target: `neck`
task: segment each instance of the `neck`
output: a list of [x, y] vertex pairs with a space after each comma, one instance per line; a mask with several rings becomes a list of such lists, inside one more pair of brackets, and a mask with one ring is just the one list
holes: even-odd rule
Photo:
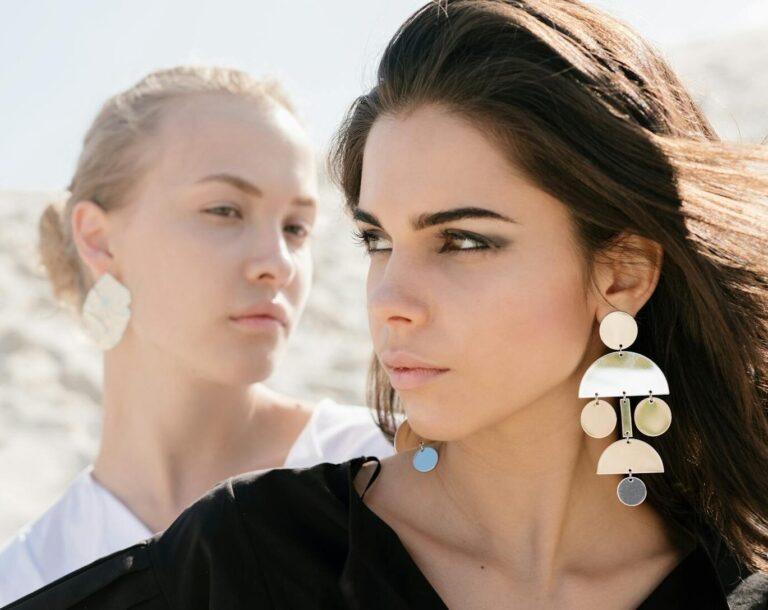
[[[127, 342], [105, 354], [103, 402], [104, 412], [102, 437], [93, 472], [94, 477], [125, 503], [128, 508], [153, 531], [164, 529], [188, 505], [218, 482], [230, 476], [265, 466], [259, 459], [259, 443], [274, 451], [275, 444], [263, 429], [271, 424], [280, 397], [261, 385], [227, 385], [202, 378], [160, 352], [142, 349], [140, 358]], [[268, 465], [280, 466], [282, 462]]]
[[440, 461], [436, 469], [436, 483], [461, 516], [458, 523], [473, 524], [468, 536], [480, 542], [480, 556], [492, 557], [515, 574], [524, 574], [542, 584], [553, 580], [572, 567], [609, 571], [621, 564], [628, 549], [647, 557], [671, 552], [670, 544], [661, 518], [647, 502], [631, 508], [620, 503], [615, 492], [620, 475], [596, 475], [596, 464], [603, 449], [616, 439], [613, 434], [604, 439], [591, 439], [580, 428], [576, 380], [571, 380], [553, 392], [521, 409], [504, 422], [460, 440], [444, 444], [440, 451]]

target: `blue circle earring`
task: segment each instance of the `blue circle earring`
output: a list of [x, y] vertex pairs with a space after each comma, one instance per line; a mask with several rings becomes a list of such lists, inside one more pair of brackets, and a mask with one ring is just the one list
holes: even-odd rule
[[412, 462], [415, 469], [420, 472], [428, 472], [434, 469], [438, 462], [438, 453], [436, 449], [430, 446], [425, 446], [422, 440], [420, 441], [420, 445], [413, 457]]
[[416, 449], [412, 459], [412, 464], [415, 469], [420, 472], [428, 472], [434, 469], [437, 464], [439, 457], [437, 450], [430, 446], [426, 446], [423, 439], [418, 436], [411, 428], [406, 417], [404, 418], [398, 427], [395, 434], [394, 441], [394, 446], [397, 453], [399, 453]]

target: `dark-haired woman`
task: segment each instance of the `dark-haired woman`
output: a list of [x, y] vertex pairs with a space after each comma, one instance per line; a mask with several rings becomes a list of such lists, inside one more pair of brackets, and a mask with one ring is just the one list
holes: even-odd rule
[[756, 171], [768, 161], [766, 150], [722, 144], [667, 65], [626, 26], [577, 1], [450, 1], [425, 5], [402, 26], [386, 49], [373, 90], [357, 99], [339, 135], [334, 161], [362, 242], [371, 254], [367, 300], [375, 352], [371, 375], [371, 398], [382, 426], [390, 431], [399, 408], [408, 416], [395, 438], [400, 454], [380, 461], [363, 458], [294, 471], [284, 469], [230, 479], [184, 513], [165, 533], [91, 565], [23, 601], [16, 607], [267, 608], [691, 608], [766, 607], [768, 379], [768, 181]]

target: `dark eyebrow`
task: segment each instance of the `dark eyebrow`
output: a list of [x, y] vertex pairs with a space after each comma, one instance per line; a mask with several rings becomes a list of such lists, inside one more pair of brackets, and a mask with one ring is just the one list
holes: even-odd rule
[[[257, 197], [262, 197], [263, 193], [259, 187], [242, 177], [227, 173], [218, 173], [209, 175], [197, 180], [197, 183], [212, 182], [224, 182], [242, 191], [247, 194]], [[296, 197], [292, 203], [302, 206], [316, 206], [316, 201], [310, 197]]]
[[[467, 218], [490, 218], [507, 222], [516, 223], [516, 221], [497, 212], [488, 209], [475, 207], [463, 207], [427, 214], [422, 214], [413, 219], [411, 223], [415, 231], [422, 230], [429, 227]], [[353, 219], [367, 223], [382, 229], [380, 221], [372, 214], [358, 208], [353, 211]]]

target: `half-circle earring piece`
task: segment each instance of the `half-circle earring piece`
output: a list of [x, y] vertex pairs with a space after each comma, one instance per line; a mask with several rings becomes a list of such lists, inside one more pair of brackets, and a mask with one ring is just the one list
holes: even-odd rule
[[81, 318], [84, 327], [88, 335], [101, 350], [108, 350], [118, 344], [124, 333], [131, 315], [130, 305], [131, 301], [130, 290], [109, 273], [103, 273], [90, 289], [83, 303]]
[[418, 448], [420, 443], [420, 439], [411, 428], [406, 417], [397, 428], [394, 437], [394, 446], [396, 453], [399, 453], [412, 450]]

